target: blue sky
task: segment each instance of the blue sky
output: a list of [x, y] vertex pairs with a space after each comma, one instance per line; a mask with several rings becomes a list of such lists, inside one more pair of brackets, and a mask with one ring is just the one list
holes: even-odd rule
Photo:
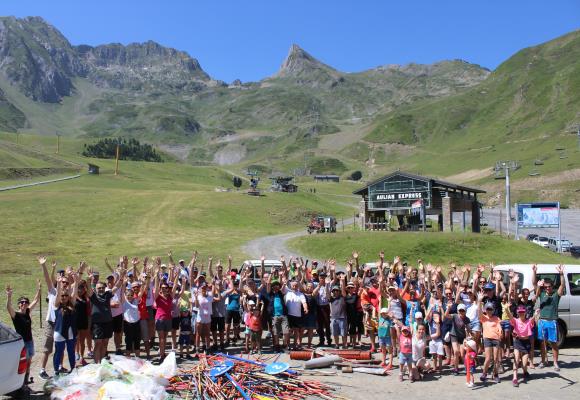
[[185, 51], [199, 60], [205, 71], [215, 78], [229, 82], [237, 78], [247, 81], [258, 80], [275, 73], [284, 59], [291, 44], [296, 43], [322, 61], [340, 70], [348, 72], [360, 71], [384, 64], [427, 63], [445, 59], [463, 59], [492, 69], [522, 48], [541, 43], [580, 28], [580, 0], [427, 0], [423, 1], [371, 0], [342, 1], [308, 0], [287, 1], [277, 0], [152, 1], [116, 0], [81, 1], [75, 0], [2, 0], [0, 15], [41, 16], [58, 29], [74, 44], [94, 45], [115, 42], [126, 43], [150, 40]]

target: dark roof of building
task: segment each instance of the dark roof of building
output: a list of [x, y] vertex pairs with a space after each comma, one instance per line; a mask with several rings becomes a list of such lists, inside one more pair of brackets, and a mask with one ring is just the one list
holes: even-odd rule
[[431, 182], [431, 187], [439, 187], [461, 191], [476, 193], [486, 193], [485, 191], [480, 189], [456, 184], [429, 177], [425, 177], [420, 175], [413, 174], [402, 171], [396, 171], [392, 173], [375, 180], [371, 182], [364, 187], [352, 193], [358, 195], [363, 195], [368, 193], [368, 188], [373, 185], [377, 183], [390, 178], [394, 176], [399, 175], [407, 178], [419, 180], [427, 182]]

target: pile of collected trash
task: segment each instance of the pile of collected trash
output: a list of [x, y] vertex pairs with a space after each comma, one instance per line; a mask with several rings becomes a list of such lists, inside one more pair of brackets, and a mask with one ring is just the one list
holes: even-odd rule
[[148, 361], [136, 358], [128, 358], [123, 356], [111, 355], [109, 361], [104, 360], [99, 364], [91, 364], [75, 369], [69, 374], [60, 376], [48, 381], [45, 387], [45, 392], [50, 393], [51, 399], [66, 400], [97, 400], [120, 399], [153, 400], [163, 400], [169, 398], [165, 388], [170, 383], [169, 379], [175, 376], [177, 372], [175, 353], [169, 353], [162, 364], [157, 367]]
[[173, 399], [227, 400], [231, 399], [262, 400], [276, 399], [285, 400], [320, 399], [331, 400], [344, 398], [335, 394], [335, 388], [320, 381], [301, 379], [298, 376], [309, 372], [304, 370], [300, 371], [291, 369], [287, 363], [279, 362], [266, 363], [259, 360], [254, 360], [223, 354], [217, 354], [200, 359], [199, 363], [189, 368], [183, 368], [179, 370], [176, 376], [171, 379], [167, 389]]

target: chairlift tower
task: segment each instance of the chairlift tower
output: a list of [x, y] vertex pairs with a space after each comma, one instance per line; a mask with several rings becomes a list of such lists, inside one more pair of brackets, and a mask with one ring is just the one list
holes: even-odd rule
[[506, 232], [509, 237], [509, 229], [510, 223], [512, 219], [511, 212], [511, 204], [510, 181], [510, 171], [514, 171], [520, 168], [519, 161], [507, 160], [505, 161], [497, 161], [494, 170], [496, 179], [505, 179], [506, 184], [505, 193], [506, 222]]

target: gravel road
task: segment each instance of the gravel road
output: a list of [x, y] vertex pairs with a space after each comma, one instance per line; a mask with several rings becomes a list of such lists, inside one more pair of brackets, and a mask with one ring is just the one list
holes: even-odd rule
[[[295, 255], [294, 252], [287, 247], [287, 242], [291, 239], [308, 235], [306, 228], [305, 226], [304, 229], [300, 231], [289, 233], [262, 237], [251, 241], [243, 246], [243, 251], [253, 258], [257, 259], [262, 255], [270, 259], [277, 259], [282, 255], [286, 256]], [[344, 220], [344, 227], [354, 223], [354, 218], [351, 218]], [[338, 231], [342, 230], [343, 224], [340, 220], [337, 225], [337, 229]]]

